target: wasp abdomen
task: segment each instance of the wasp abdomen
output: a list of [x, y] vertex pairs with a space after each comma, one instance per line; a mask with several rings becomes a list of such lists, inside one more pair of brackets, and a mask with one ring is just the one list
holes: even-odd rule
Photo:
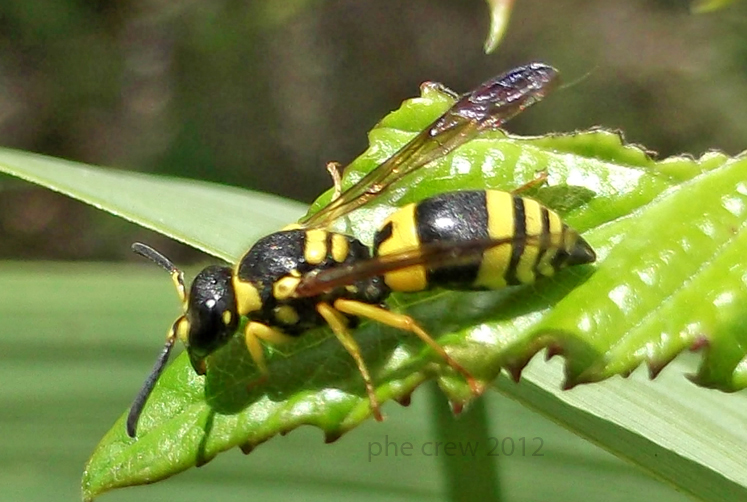
[[552, 275], [559, 269], [569, 265], [594, 262], [595, 256], [593, 250], [576, 232], [563, 223], [558, 214], [533, 200], [494, 190], [476, 190], [444, 193], [403, 207], [389, 217], [375, 236], [374, 254], [381, 256], [397, 253], [409, 249], [423, 248], [434, 242], [444, 243], [453, 242], [456, 247], [470, 242], [499, 241], [503, 242], [484, 251], [479, 259], [464, 264], [430, 267], [426, 264], [409, 267], [385, 274], [385, 283], [395, 291], [420, 291], [437, 286], [452, 289], [495, 289], [507, 286], [532, 283], [539, 277]]

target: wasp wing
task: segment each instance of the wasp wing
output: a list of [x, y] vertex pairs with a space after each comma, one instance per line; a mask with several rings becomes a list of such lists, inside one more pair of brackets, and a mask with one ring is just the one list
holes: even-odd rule
[[[485, 251], [503, 245], [525, 244], [533, 243], [539, 245], [544, 236], [514, 236], [500, 239], [485, 239], [460, 242], [448, 241], [438, 241], [388, 255], [383, 255], [360, 261], [327, 269], [312, 271], [303, 276], [295, 291], [296, 297], [312, 297], [339, 287], [343, 287], [367, 278], [379, 276], [414, 266], [423, 265], [430, 269], [479, 263]], [[549, 238], [545, 234], [544, 239]]]
[[481, 131], [495, 129], [528, 107], [540, 100], [555, 87], [558, 81], [558, 71], [552, 67], [541, 63], [532, 63], [509, 71], [486, 82], [457, 100], [452, 107], [393, 155], [317, 213], [302, 219], [300, 223], [306, 226], [325, 226], [334, 220], [362, 206], [383, 191], [394, 182], [437, 159], [442, 157], [477, 136]]

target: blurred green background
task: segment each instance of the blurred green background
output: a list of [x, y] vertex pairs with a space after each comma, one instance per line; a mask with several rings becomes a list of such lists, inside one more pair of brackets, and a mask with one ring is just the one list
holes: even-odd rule
[[[488, 30], [488, 8], [483, 0], [211, 1], [170, 2], [165, 0], [126, 1], [6, 0], [0, 4], [0, 135], [2, 145], [110, 167], [205, 179], [277, 194], [308, 202], [331, 184], [323, 165], [330, 159], [348, 163], [367, 147], [366, 131], [403, 100], [416, 95], [421, 82], [435, 79], [462, 93], [497, 73], [531, 60], [542, 60], [559, 68], [568, 86], [509, 124], [512, 131], [526, 135], [599, 126], [622, 129], [629, 140], [666, 155], [687, 152], [696, 155], [714, 147], [735, 155], [745, 147], [747, 104], [747, 10], [740, 3], [711, 15], [691, 16], [687, 0], [578, 1], [518, 0], [506, 37], [495, 55], [486, 56], [481, 49]], [[186, 249], [60, 196], [3, 179], [0, 194], [0, 258], [88, 260], [132, 259], [128, 244], [135, 238], [147, 238], [179, 262], [191, 258]]]
[[[404, 99], [417, 95], [420, 82], [433, 79], [461, 92], [510, 67], [536, 59], [559, 67], [568, 85], [511, 123], [509, 130], [526, 135], [599, 126], [623, 129], [627, 138], [665, 156], [686, 152], [696, 156], [713, 147], [735, 155], [747, 146], [747, 9], [739, 4], [714, 14], [692, 17], [685, 0], [517, 0], [506, 38], [495, 55], [486, 56], [481, 48], [488, 29], [488, 8], [482, 0], [434, 0], [140, 1], [6, 0], [0, 3], [0, 141], [1, 145], [122, 169], [205, 179], [268, 192], [308, 202], [331, 184], [323, 165], [331, 159], [347, 163], [367, 147], [366, 131]], [[0, 500], [60, 500], [76, 498], [83, 463], [97, 441], [129, 404], [152, 363], [176, 305], [170, 282], [150, 267], [51, 264], [42, 260], [134, 261], [128, 247], [133, 240], [146, 240], [181, 264], [207, 259], [185, 247], [54, 193], [4, 177], [0, 179], [0, 259], [36, 262], [1, 264], [0, 393]], [[366, 500], [432, 500], [445, 496], [435, 457], [367, 459], [368, 444], [389, 437], [421, 444], [429, 439], [429, 423], [422, 390], [409, 411], [388, 404], [386, 424], [368, 424], [331, 446], [324, 446], [317, 430], [302, 430], [262, 446], [248, 458], [232, 451], [209, 465], [152, 488], [121, 491], [104, 499], [167, 498], [178, 500], [280, 499], [292, 492], [305, 500], [343, 498]], [[519, 406], [492, 395], [488, 400], [497, 437], [543, 436], [548, 448], [545, 458], [508, 459], [500, 470], [510, 500], [547, 500], [565, 492], [570, 498], [633, 500], [642, 492], [657, 500], [684, 500], [682, 496]]]

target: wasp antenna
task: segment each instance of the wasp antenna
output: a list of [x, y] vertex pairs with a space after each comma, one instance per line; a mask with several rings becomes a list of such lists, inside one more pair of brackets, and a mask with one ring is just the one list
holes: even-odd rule
[[152, 261], [170, 273], [171, 273], [179, 269], [165, 256], [153, 248], [143, 243], [134, 242], [131, 247], [133, 252]]
[[599, 69], [599, 65], [596, 65], [584, 74], [572, 81], [563, 84], [563, 85], [559, 86], [558, 90], [564, 90], [568, 88], [573, 87], [588, 79]]
[[126, 427], [128, 436], [135, 438], [137, 425], [144, 406], [154, 387], [165, 367], [172, 349], [175, 343], [177, 327], [182, 318], [180, 318], [174, 324], [168, 333], [165, 345], [152, 370], [135, 399], [131, 407], [127, 418]]
[[136, 242], [132, 244], [132, 251], [139, 255], [144, 257], [150, 260], [168, 272], [171, 276], [178, 293], [181, 302], [186, 305], [187, 298], [185, 285], [182, 271], [177, 268], [168, 258], [153, 248], [143, 243]]

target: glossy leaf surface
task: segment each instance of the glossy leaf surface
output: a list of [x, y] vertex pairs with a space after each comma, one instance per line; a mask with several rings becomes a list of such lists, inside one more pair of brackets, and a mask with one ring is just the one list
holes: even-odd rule
[[[417, 173], [341, 223], [339, 228], [369, 242], [378, 222], [402, 204], [448, 190], [471, 188], [513, 189], [535, 178], [539, 169], [548, 172], [548, 184], [531, 195], [564, 213], [567, 223], [581, 231], [599, 253], [598, 265], [569, 270], [533, 287], [482, 293], [443, 293], [394, 296], [391, 306], [415, 316], [472, 374], [489, 383], [506, 367], [517, 377], [531, 356], [546, 346], [566, 357], [567, 386], [631, 372], [643, 361], [656, 370], [688, 347], [709, 347], [697, 380], [729, 391], [744, 387], [742, 339], [744, 322], [740, 307], [747, 299], [738, 250], [744, 247], [747, 195], [742, 179], [747, 171], [744, 160], [711, 153], [696, 161], [680, 157], [656, 162], [639, 149], [622, 144], [618, 135], [601, 130], [571, 135], [519, 139], [495, 133], [469, 143], [442, 161]], [[270, 358], [271, 381], [267, 385], [251, 386], [258, 376], [239, 337], [212, 358], [207, 378], [196, 377], [182, 356], [165, 373], [145, 410], [137, 440], [126, 437], [121, 419], [105, 437], [90, 460], [84, 479], [84, 493], [89, 498], [114, 487], [151, 482], [211, 459], [219, 452], [240, 445], [246, 451], [269, 438], [305, 423], [321, 427], [332, 440], [370, 416], [360, 377], [346, 353], [325, 330], [317, 330], [292, 347], [276, 348]], [[424, 379], [435, 378], [454, 404], [464, 404], [471, 398], [468, 387], [419, 344], [403, 334], [368, 323], [355, 332], [375, 379], [380, 399], [405, 399]], [[430, 91], [387, 117], [371, 134], [371, 148], [348, 169], [344, 183], [353, 183], [449, 106], [449, 97]], [[47, 178], [45, 159], [29, 163], [35, 171], [28, 175], [27, 158], [6, 150], [0, 159], [13, 174], [61, 189]], [[83, 186], [62, 190], [121, 215], [119, 206], [94, 197], [108, 181], [96, 168], [71, 166], [102, 182], [101, 187], [86, 187], [86, 176], [77, 178]], [[240, 215], [238, 210], [224, 211], [218, 194], [201, 212], [211, 224], [211, 235], [231, 235], [219, 228], [228, 215]], [[193, 237], [181, 230], [179, 238], [235, 260], [241, 253], [235, 243], [206, 244], [195, 223]], [[163, 215], [143, 200], [147, 220], [163, 221]], [[147, 184], [147, 177], [117, 172], [110, 182], [133, 177]], [[656, 473], [676, 483], [670, 471]], [[183, 182], [175, 180], [174, 193], [179, 193]], [[132, 207], [139, 208], [137, 195], [131, 196]], [[59, 171], [51, 178], [72, 179]], [[694, 494], [697, 486], [682, 486]], [[327, 194], [313, 207], [322, 207]], [[171, 181], [156, 179], [165, 186]]]

